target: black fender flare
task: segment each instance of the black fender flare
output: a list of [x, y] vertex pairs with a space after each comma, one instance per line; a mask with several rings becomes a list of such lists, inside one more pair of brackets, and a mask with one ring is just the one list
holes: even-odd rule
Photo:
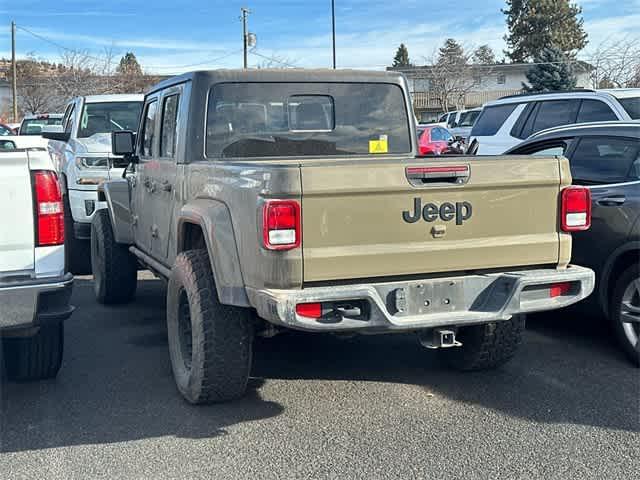
[[205, 199], [196, 199], [185, 205], [180, 210], [177, 221], [177, 236], [176, 240], [177, 254], [184, 250], [185, 236], [185, 223], [197, 225], [201, 228], [211, 263], [219, 299], [224, 304], [245, 307], [250, 306], [242, 274], [240, 260], [230, 212], [228, 208], [224, 203], [217, 200]]

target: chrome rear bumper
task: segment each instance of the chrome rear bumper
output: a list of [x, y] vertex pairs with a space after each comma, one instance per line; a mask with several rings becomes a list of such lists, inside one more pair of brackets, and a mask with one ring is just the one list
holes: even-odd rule
[[[564, 270], [540, 269], [396, 282], [304, 288], [297, 290], [255, 289], [247, 288], [248, 297], [259, 316], [274, 324], [295, 329], [311, 331], [335, 331], [368, 330], [372, 333], [390, 331], [406, 331], [448, 326], [456, 326], [508, 320], [515, 314], [557, 309], [573, 304], [589, 296], [594, 289], [595, 273], [587, 268], [571, 265]], [[313, 319], [296, 314], [296, 305], [302, 303], [324, 303], [365, 301], [368, 306], [367, 319], [356, 319], [334, 314], [329, 318]], [[570, 290], [558, 296], [550, 296], [550, 285], [570, 282]]]

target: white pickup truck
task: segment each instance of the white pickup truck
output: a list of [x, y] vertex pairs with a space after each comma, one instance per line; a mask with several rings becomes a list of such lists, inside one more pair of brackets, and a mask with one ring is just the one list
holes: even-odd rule
[[18, 380], [34, 380], [55, 377], [62, 362], [64, 338], [63, 321], [71, 315], [74, 309], [70, 304], [73, 276], [64, 269], [64, 221], [62, 199], [58, 178], [49, 155], [44, 146], [34, 144], [34, 148], [28, 148], [24, 145], [16, 145], [16, 149], [0, 149], [0, 333], [6, 370], [9, 377]]

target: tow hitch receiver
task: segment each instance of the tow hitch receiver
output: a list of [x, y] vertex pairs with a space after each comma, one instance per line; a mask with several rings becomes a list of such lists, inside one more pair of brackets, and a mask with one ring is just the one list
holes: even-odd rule
[[436, 329], [418, 333], [419, 340], [422, 346], [429, 349], [449, 348], [462, 346], [462, 343], [457, 341], [455, 335], [455, 331], [452, 330]]

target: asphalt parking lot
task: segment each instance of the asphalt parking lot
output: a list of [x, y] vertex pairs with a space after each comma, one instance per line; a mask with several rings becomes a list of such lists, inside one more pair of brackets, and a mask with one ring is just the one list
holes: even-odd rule
[[132, 305], [106, 308], [94, 302], [90, 279], [77, 279], [73, 298], [78, 310], [67, 323], [65, 361], [57, 380], [31, 384], [2, 383], [0, 479], [145, 478], [208, 479], [235, 478], [640, 478], [640, 370], [630, 366], [614, 347], [602, 323], [573, 312], [530, 319], [525, 346], [516, 359], [501, 370], [470, 374], [453, 373], [440, 364], [437, 354], [423, 349], [411, 336], [369, 337], [341, 340], [331, 337], [295, 334], [260, 341], [256, 348], [250, 391], [244, 400], [230, 404], [196, 407], [186, 404], [175, 389], [169, 362], [164, 317], [164, 289], [161, 282], [148, 278], [141, 282], [137, 301]]

